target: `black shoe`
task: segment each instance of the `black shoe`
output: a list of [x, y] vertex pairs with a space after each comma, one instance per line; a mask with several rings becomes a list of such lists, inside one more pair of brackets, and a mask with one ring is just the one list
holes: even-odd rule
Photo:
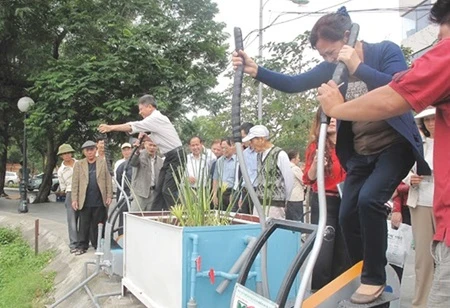
[[83, 249], [77, 249], [77, 252], [76, 250], [75, 255], [79, 256], [80, 255], [85, 254], [87, 250]]

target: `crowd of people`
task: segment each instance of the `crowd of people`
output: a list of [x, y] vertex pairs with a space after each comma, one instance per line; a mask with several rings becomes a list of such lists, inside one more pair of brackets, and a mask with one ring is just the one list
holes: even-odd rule
[[[450, 28], [450, 0], [437, 0], [431, 11], [431, 20], [439, 25], [439, 43], [415, 62], [409, 71], [400, 47], [391, 42], [372, 43], [357, 41], [354, 47], [346, 46], [353, 23], [344, 7], [320, 18], [311, 30], [310, 43], [325, 60], [309, 71], [296, 75], [285, 75], [259, 66], [243, 50], [233, 53], [233, 66], [243, 66], [244, 73], [277, 90], [292, 93], [318, 88], [318, 99], [324, 111], [331, 119], [327, 132], [324, 163], [327, 210], [325, 240], [313, 273], [311, 291], [320, 289], [351, 266], [362, 260], [361, 284], [351, 297], [352, 303], [363, 304], [374, 302], [385, 290], [386, 278], [387, 220], [390, 213], [385, 203], [392, 198], [395, 205], [390, 219], [394, 228], [405, 222], [412, 226], [416, 255], [415, 263], [416, 279], [413, 307], [443, 307], [450, 302], [450, 245], [449, 184], [447, 177], [450, 172], [449, 153], [449, 99], [448, 70], [442, 69], [449, 60]], [[205, 146], [201, 136], [193, 136], [187, 143], [190, 153], [186, 155], [181, 140], [170, 120], [158, 110], [155, 97], [145, 95], [138, 100], [139, 112], [143, 120], [114, 125], [101, 124], [98, 129], [102, 134], [114, 131], [141, 134], [143, 144], [134, 145], [143, 148], [130, 158], [132, 144], [122, 144], [123, 161], [117, 167], [117, 178], [126, 175], [130, 190], [124, 192], [133, 196], [132, 210], [169, 210], [179, 199], [178, 183], [184, 179], [192, 190], [210, 187], [212, 198], [211, 208], [253, 214], [253, 205], [248, 196], [248, 188], [254, 188], [267, 216], [302, 221], [306, 186], [310, 187], [309, 200], [312, 224], [318, 222], [317, 151], [320, 110], [311, 131], [303, 168], [299, 168], [300, 154], [297, 150], [286, 151], [276, 146], [267, 126], [244, 123], [241, 128], [244, 161], [252, 184], [243, 181], [233, 139], [228, 137], [212, 141], [211, 150]], [[96, 224], [105, 219], [112, 196], [111, 177], [108, 173], [101, 143], [86, 141], [81, 148], [85, 158], [79, 161], [72, 159], [73, 147], [61, 144], [58, 154], [64, 160], [58, 172], [62, 188], [67, 192], [66, 203], [71, 253], [82, 254], [89, 248], [89, 241], [96, 248]], [[342, 88], [330, 81], [338, 60], [347, 66], [349, 77]], [[414, 119], [411, 108], [418, 112]]]

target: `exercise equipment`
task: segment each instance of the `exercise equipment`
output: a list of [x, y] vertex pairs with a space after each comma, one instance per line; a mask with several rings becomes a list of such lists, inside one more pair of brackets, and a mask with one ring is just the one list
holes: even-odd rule
[[[348, 300], [359, 285], [362, 263], [357, 264], [321, 290], [310, 296], [305, 301], [307, 287], [325, 235], [326, 225], [326, 204], [324, 170], [325, 143], [329, 118], [321, 111], [318, 150], [318, 173], [317, 178], [319, 201], [319, 221], [317, 226], [296, 222], [281, 220], [271, 219], [266, 222], [253, 188], [250, 183], [243, 160], [242, 149], [240, 142], [240, 97], [242, 82], [243, 65], [237, 68], [234, 79], [232, 112], [233, 130], [239, 160], [247, 188], [260, 216], [260, 223], [266, 225], [251, 252], [241, 271], [235, 287], [230, 307], [237, 308], [252, 307], [256, 308], [269, 307], [319, 307], [324, 308], [333, 307], [381, 307], [385, 304], [398, 299], [400, 285], [394, 270], [389, 265], [386, 269], [388, 275], [387, 286], [382, 296], [372, 303], [364, 305], [355, 305]], [[273, 232], [279, 228], [309, 234], [308, 238], [294, 260], [285, 276], [283, 283], [273, 302], [267, 294], [259, 294], [245, 287], [249, 272], [257, 256]], [[336, 67], [332, 79], [337, 85], [348, 81], [348, 69], [344, 63], [339, 62]], [[306, 260], [306, 264], [296, 298], [295, 303], [289, 302], [288, 296], [293, 283]], [[347, 44], [353, 47], [356, 42], [359, 31], [359, 24], [352, 24]], [[235, 28], [234, 32], [236, 51], [243, 50], [242, 37], [240, 28]]]

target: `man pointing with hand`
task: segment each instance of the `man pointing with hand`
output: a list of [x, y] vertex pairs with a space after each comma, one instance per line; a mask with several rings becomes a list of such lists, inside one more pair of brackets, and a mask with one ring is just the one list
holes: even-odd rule
[[97, 129], [102, 133], [107, 133], [113, 131], [119, 131], [134, 134], [140, 132], [150, 132], [152, 141], [156, 144], [165, 158], [163, 166], [160, 172], [155, 192], [155, 199], [151, 210], [168, 210], [174, 205], [178, 195], [178, 191], [175, 179], [179, 174], [179, 168], [185, 160], [181, 141], [178, 134], [170, 120], [157, 109], [157, 103], [155, 99], [152, 95], [144, 95], [138, 101], [139, 113], [143, 118], [143, 120], [114, 125], [101, 124]]

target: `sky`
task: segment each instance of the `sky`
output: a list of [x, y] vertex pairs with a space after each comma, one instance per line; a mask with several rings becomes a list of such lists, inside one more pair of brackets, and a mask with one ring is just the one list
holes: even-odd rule
[[[399, 5], [397, 0], [311, 0], [305, 5], [298, 5], [289, 0], [263, 0], [263, 28], [275, 22], [272, 26], [266, 29], [263, 34], [263, 44], [270, 42], [292, 41], [298, 35], [312, 28], [315, 22], [325, 13], [335, 12], [342, 4], [346, 6], [353, 21], [360, 25], [359, 39], [374, 43], [384, 40], [390, 40], [400, 45], [402, 37], [402, 25], [400, 13], [394, 10], [381, 10], [370, 12], [352, 12], [350, 10], [397, 9]], [[226, 31], [230, 36], [228, 42], [230, 46], [230, 54], [234, 48], [233, 27], [241, 27], [243, 37], [255, 30], [244, 43], [244, 48], [251, 57], [258, 55], [258, 39], [260, 0], [212, 0], [218, 4], [219, 13], [216, 17], [217, 21], [226, 23]], [[317, 12], [324, 9], [323, 14], [313, 14], [299, 18], [302, 14], [293, 14], [299, 12]], [[222, 79], [218, 88], [220, 90], [225, 88], [229, 81]], [[320, 58], [317, 53], [310, 56]]]
[[[322, 14], [313, 14], [299, 18], [303, 14], [293, 14], [297, 12], [317, 12], [324, 9], [324, 14], [336, 11], [340, 6], [345, 5], [348, 11], [355, 10], [362, 10], [394, 8], [398, 8], [398, 0], [311, 0], [305, 5], [298, 5], [289, 0], [263, 0], [263, 27], [269, 26], [277, 18], [275, 23], [286, 22], [282, 24], [273, 25], [264, 31], [263, 37], [264, 43], [271, 42], [291, 41], [299, 34], [311, 29], [314, 24]], [[359, 24], [361, 29], [359, 37], [369, 42], [376, 42], [387, 39], [399, 44], [402, 37], [401, 17], [398, 11], [381, 10], [370, 12], [349, 12], [353, 21]], [[214, 0], [217, 4], [220, 11], [215, 20], [227, 23], [226, 31], [231, 35], [230, 45], [234, 45], [232, 38], [233, 28], [240, 27], [244, 37], [250, 32], [259, 28], [259, 22], [260, 0]], [[243, 45], [251, 54], [258, 54], [258, 31], [254, 32]]]
[[[403, 35], [401, 15], [398, 10], [400, 0], [311, 0], [305, 5], [298, 5], [289, 0], [263, 0], [263, 28], [274, 23], [263, 32], [263, 44], [270, 42], [287, 42], [291, 41], [300, 34], [311, 29], [316, 21], [324, 14], [334, 12], [342, 5], [346, 6], [352, 20], [360, 25], [359, 39], [374, 43], [384, 40], [390, 40], [400, 45]], [[260, 0], [211, 0], [218, 5], [219, 12], [216, 17], [216, 21], [223, 22], [227, 25], [225, 30], [230, 36], [228, 40], [230, 56], [234, 48], [233, 27], [241, 27], [243, 38], [253, 31], [244, 42], [244, 48], [248, 55], [252, 57], [257, 56], [259, 43], [258, 37], [260, 4]], [[216, 91], [223, 91], [233, 80], [220, 76]], [[323, 13], [306, 16], [297, 13], [306, 13], [323, 11]], [[188, 116], [207, 114], [203, 110]], [[313, 52], [310, 57], [320, 58], [317, 52]], [[224, 74], [232, 68], [230, 63]]]

